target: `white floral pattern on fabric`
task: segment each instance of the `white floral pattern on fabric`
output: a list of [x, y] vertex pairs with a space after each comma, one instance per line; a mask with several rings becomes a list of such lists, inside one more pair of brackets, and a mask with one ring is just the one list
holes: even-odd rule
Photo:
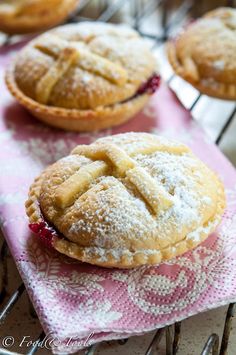
[[[49, 324], [51, 329], [61, 340], [69, 336], [76, 338], [80, 330], [80, 339], [89, 335], [89, 331], [98, 332], [98, 328], [105, 331], [110, 328], [116, 330], [120, 321], [126, 318], [125, 308], [131, 308], [131, 315], [141, 317], [136, 320], [145, 323], [148, 316], [153, 322], [157, 318], [176, 315], [186, 311], [204, 298], [209, 292], [214, 293], [228, 287], [234, 282], [234, 275], [231, 271], [232, 267], [236, 267], [236, 245], [235, 241], [236, 229], [236, 216], [231, 217], [220, 228], [217, 235], [212, 237], [193, 251], [155, 267], [143, 267], [132, 270], [107, 270], [75, 262], [61, 255], [56, 254], [46, 249], [36, 240], [32, 238], [28, 241], [27, 248], [18, 262], [23, 273], [30, 292], [34, 298], [36, 294], [42, 309], [47, 309], [47, 319], [46, 328]], [[129, 333], [129, 328], [121, 322], [124, 328], [120, 334]], [[66, 327], [64, 320], [66, 316], [68, 321]], [[228, 277], [222, 279], [222, 272]], [[141, 331], [145, 331], [145, 325], [142, 325]], [[233, 191], [229, 191], [229, 195], [231, 198]], [[63, 301], [67, 300], [67, 306]], [[45, 315], [41, 317], [45, 320]]]

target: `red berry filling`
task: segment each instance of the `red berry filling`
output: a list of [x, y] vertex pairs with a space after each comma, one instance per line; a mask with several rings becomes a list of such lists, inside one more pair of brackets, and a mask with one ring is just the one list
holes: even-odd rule
[[29, 224], [29, 227], [32, 232], [37, 235], [44, 244], [49, 247], [53, 247], [52, 243], [52, 239], [54, 236], [59, 237], [60, 237], [58, 232], [57, 232], [53, 226], [50, 226], [44, 219], [44, 221], [37, 223], [33, 223]]
[[138, 90], [136, 95], [141, 95], [146, 93], [147, 94], [151, 94], [155, 93], [158, 88], [159, 88], [161, 80], [160, 76], [157, 74], [153, 74], [147, 81], [140, 86]]

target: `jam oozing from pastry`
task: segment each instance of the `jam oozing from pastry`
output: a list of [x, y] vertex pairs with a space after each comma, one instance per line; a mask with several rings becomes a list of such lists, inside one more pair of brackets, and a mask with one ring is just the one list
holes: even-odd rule
[[140, 86], [135, 96], [145, 94], [150, 94], [150, 95], [156, 92], [157, 89], [159, 88], [161, 80], [160, 76], [158, 74], [154, 73], [147, 81]]
[[161, 82], [161, 78], [158, 74], [154, 73], [147, 81], [142, 84], [141, 85], [137, 91], [132, 97], [125, 100], [120, 103], [124, 103], [127, 102], [136, 98], [140, 95], [147, 94], [151, 95], [155, 93], [159, 87]]
[[54, 236], [59, 237], [60, 237], [59, 233], [56, 231], [54, 227], [49, 225], [44, 219], [43, 221], [42, 221], [38, 223], [30, 223], [29, 226], [30, 230], [39, 237], [42, 242], [47, 246], [52, 248], [53, 247], [52, 243], [52, 239]]

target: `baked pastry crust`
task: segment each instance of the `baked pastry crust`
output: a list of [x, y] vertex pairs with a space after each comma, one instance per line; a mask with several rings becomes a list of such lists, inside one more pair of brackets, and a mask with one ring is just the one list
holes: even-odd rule
[[[31, 229], [42, 237], [49, 238], [50, 244], [61, 253], [78, 260], [106, 267], [129, 268], [145, 265], [157, 264], [181, 254], [193, 248], [203, 241], [216, 227], [220, 221], [225, 207], [225, 198], [223, 185], [214, 172], [193, 155], [189, 148], [180, 143], [146, 133], [126, 133], [100, 139], [90, 145], [78, 145], [70, 155], [49, 166], [34, 182], [30, 189], [26, 207]], [[49, 235], [44, 227], [48, 225]]]
[[68, 130], [85, 131], [95, 130], [117, 125], [127, 120], [143, 108], [150, 96], [149, 92], [139, 92], [140, 87], [148, 81], [155, 71], [156, 65], [155, 59], [143, 40], [136, 31], [120, 25], [113, 25], [101, 23], [90, 23], [84, 22], [79, 24], [68, 25], [52, 30], [30, 42], [21, 52], [9, 68], [6, 74], [6, 82], [10, 91], [22, 105], [26, 107], [32, 114], [48, 124]]
[[22, 34], [31, 33], [44, 30], [59, 24], [65, 20], [76, 8], [78, 4], [78, 0], [2, 0], [0, 3], [0, 31], [10, 34]]
[[236, 10], [232, 8], [219, 8], [210, 12], [204, 16], [191, 24], [174, 40], [169, 42], [167, 45], [168, 58], [175, 72], [184, 79], [190, 83], [203, 94], [223, 99], [236, 100]]

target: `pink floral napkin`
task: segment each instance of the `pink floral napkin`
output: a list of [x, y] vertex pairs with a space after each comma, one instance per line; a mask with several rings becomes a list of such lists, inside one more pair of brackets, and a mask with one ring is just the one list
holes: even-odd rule
[[[189, 112], [183, 108], [173, 93], [163, 84], [144, 111], [129, 122], [117, 128], [97, 133], [87, 134], [67, 133], [47, 127], [38, 122], [11, 97], [6, 88], [3, 79], [4, 69], [18, 46], [7, 48], [0, 53], [0, 140], [1, 144], [0, 155], [0, 221], [4, 234], [46, 334], [50, 335], [53, 351], [57, 353], [72, 353], [89, 344], [107, 339], [122, 338], [156, 329], [198, 313], [236, 300], [236, 172], [228, 161], [191, 118]], [[196, 249], [170, 261], [154, 267], [144, 267], [134, 270], [111, 270], [79, 263], [44, 248], [28, 230], [24, 207], [29, 185], [44, 167], [65, 155], [78, 143], [90, 143], [98, 137], [125, 131], [145, 131], [177, 138], [190, 146], [194, 152], [221, 176], [227, 189], [228, 206], [221, 224], [217, 231]]]

